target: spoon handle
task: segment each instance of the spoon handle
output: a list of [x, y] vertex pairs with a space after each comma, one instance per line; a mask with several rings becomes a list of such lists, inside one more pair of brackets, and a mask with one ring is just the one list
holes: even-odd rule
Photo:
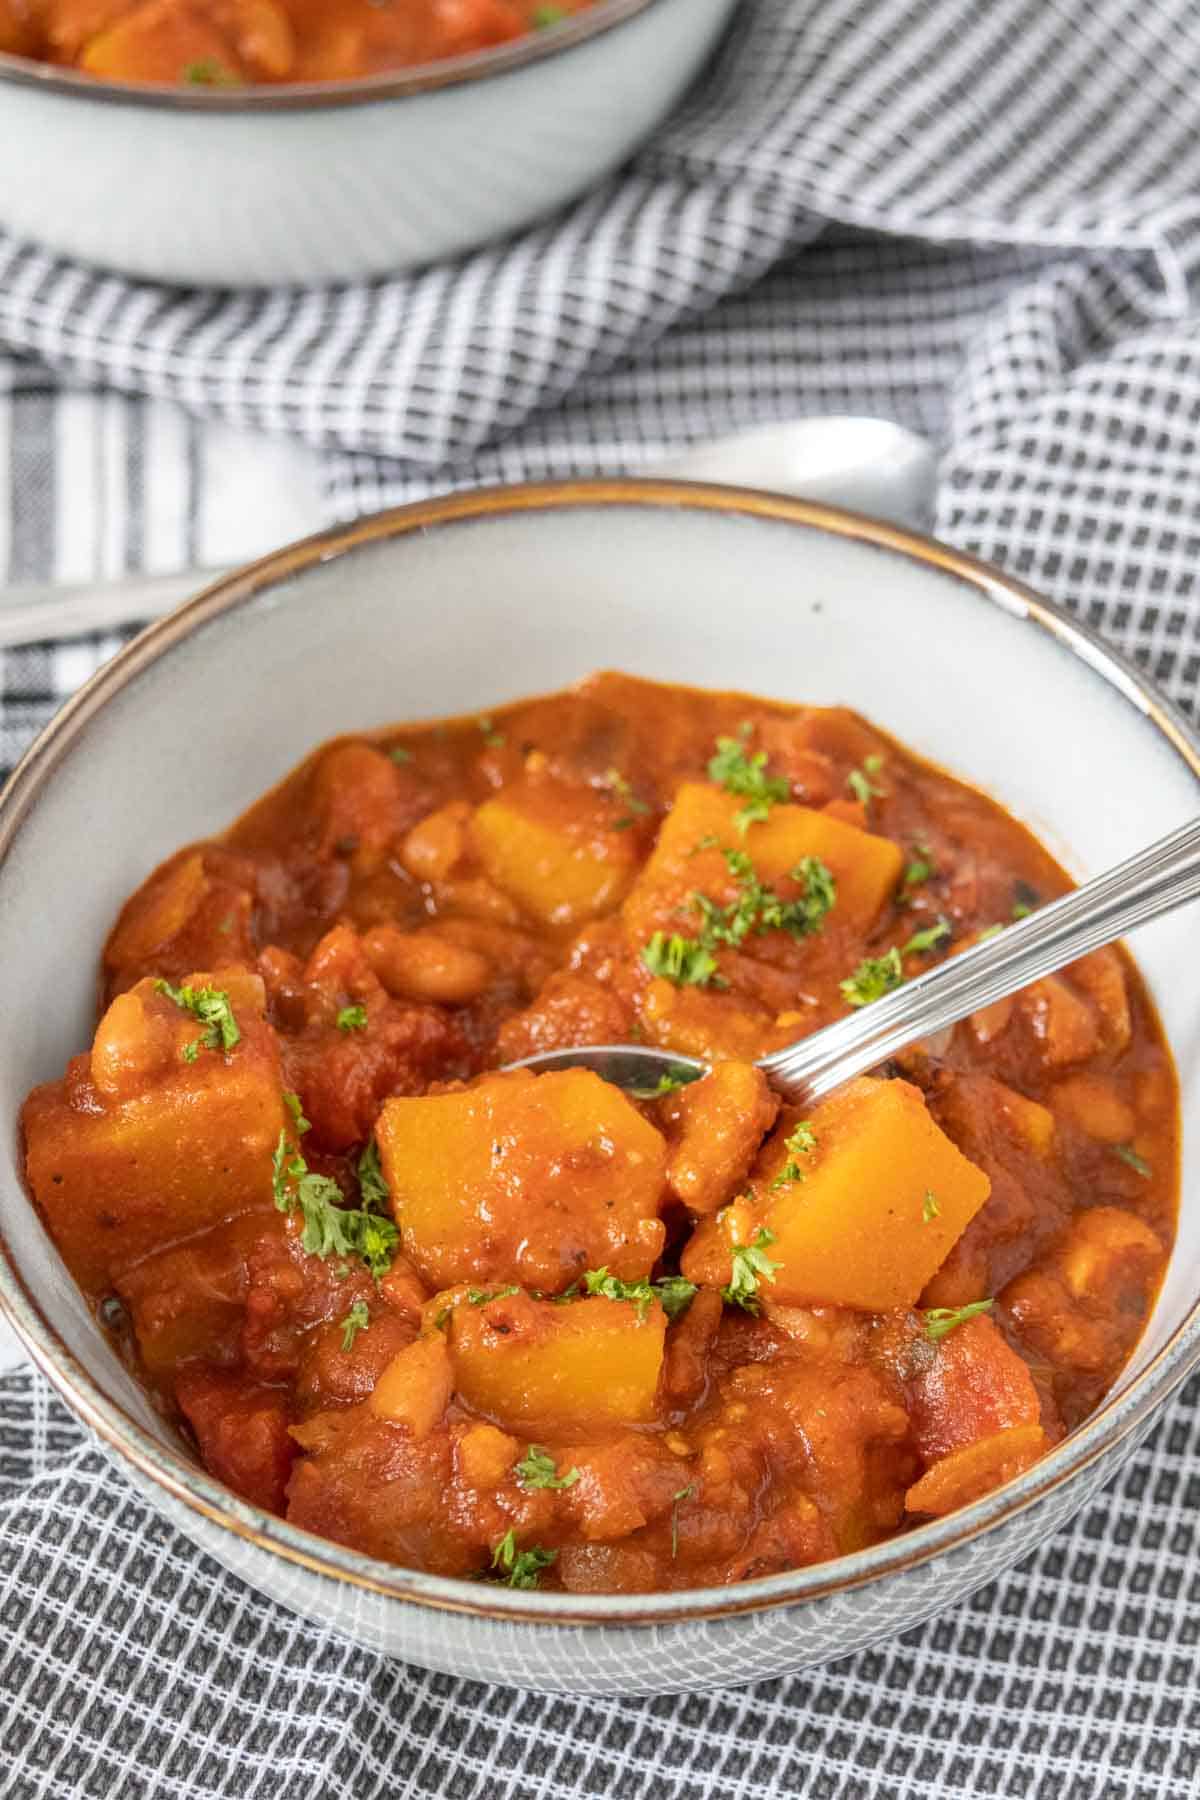
[[855, 1076], [866, 1072], [895, 1052], [950, 1025], [1150, 921], [1200, 896], [1200, 822], [1197, 818], [1122, 863], [813, 1036], [763, 1059], [760, 1064], [775, 1088], [808, 1105]]

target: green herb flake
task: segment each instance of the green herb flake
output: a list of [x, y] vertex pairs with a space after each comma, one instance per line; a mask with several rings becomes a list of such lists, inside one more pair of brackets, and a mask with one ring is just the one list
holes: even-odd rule
[[533, 1590], [539, 1585], [541, 1571], [553, 1564], [557, 1557], [557, 1552], [534, 1545], [518, 1551], [514, 1532], [511, 1527], [494, 1547], [491, 1566], [510, 1588]]
[[839, 990], [850, 1006], [859, 1007], [872, 1003], [900, 986], [904, 979], [900, 949], [894, 946], [883, 957], [863, 959], [851, 976], [841, 981]]
[[730, 873], [740, 886], [736, 900], [722, 906], [703, 893], [694, 892], [690, 901], [702, 917], [698, 943], [709, 951], [722, 944], [737, 948], [748, 937], [779, 929], [798, 939], [822, 930], [826, 916], [836, 903], [836, 880], [826, 864], [816, 857], [806, 857], [790, 871], [790, 877], [802, 891], [794, 898], [784, 902], [774, 890], [762, 885], [748, 856], [743, 851], [728, 849], [722, 851]]
[[532, 22], [534, 30], [544, 30], [564, 22], [568, 16], [562, 7], [554, 4], [544, 4], [536, 7], [532, 15]]
[[925, 883], [937, 871], [931, 851], [924, 845], [914, 845], [910, 853], [910, 859], [905, 868], [902, 880], [902, 897], [906, 897], [911, 889]]
[[671, 1520], [671, 1554], [673, 1559], [677, 1558], [678, 1550], [678, 1514], [680, 1505], [694, 1494], [695, 1489], [694, 1484], [690, 1484], [676, 1491], [673, 1497]]
[[922, 1224], [928, 1224], [940, 1216], [940, 1207], [936, 1197], [932, 1190], [928, 1189], [925, 1192], [922, 1209]]
[[311, 1123], [303, 1114], [302, 1105], [299, 1095], [293, 1092], [284, 1092], [283, 1097], [284, 1103], [292, 1117], [298, 1135], [303, 1135], [311, 1129]]
[[646, 816], [653, 810], [647, 803], [638, 798], [628, 780], [614, 768], [610, 768], [605, 774], [605, 781], [609, 789], [627, 805], [630, 817], [620, 820], [614, 828], [619, 829], [628, 828], [634, 821], [634, 816]]
[[[361, 1201], [365, 1210], [386, 1212], [390, 1207], [390, 1191], [382, 1172], [378, 1146], [373, 1137], [367, 1144], [359, 1158], [357, 1172]], [[304, 1122], [299, 1129], [306, 1129], [308, 1123]]]
[[641, 961], [651, 974], [668, 980], [677, 986], [694, 985], [699, 987], [724, 985], [717, 973], [717, 962], [710, 950], [694, 938], [657, 931], [641, 950]]
[[514, 1465], [514, 1473], [519, 1483], [527, 1489], [563, 1490], [571, 1487], [580, 1477], [580, 1470], [573, 1466], [560, 1476], [554, 1460], [543, 1447], [530, 1443], [526, 1455]]
[[657, 1100], [677, 1091], [701, 1078], [703, 1071], [690, 1069], [682, 1065], [675, 1065], [661, 1076], [654, 1087], [630, 1088], [626, 1090], [633, 1098], [643, 1101]]
[[1023, 880], [1017, 880], [1014, 884], [1011, 914], [1013, 921], [1026, 916], [1038, 906], [1041, 898], [1037, 890], [1029, 883]]
[[414, 761], [414, 752], [402, 746], [394, 746], [388, 752], [391, 761], [401, 767]]
[[243, 86], [241, 78], [214, 57], [206, 57], [184, 65], [180, 77], [182, 84], [189, 85], [230, 88]]
[[925, 953], [941, 944], [952, 934], [952, 928], [949, 921], [943, 918], [931, 926], [918, 931], [901, 948], [901, 957]]
[[185, 1061], [194, 1062], [201, 1048], [230, 1052], [240, 1042], [242, 1034], [233, 1012], [227, 991], [206, 985], [197, 988], [187, 985], [176, 987], [161, 978], [154, 982], [155, 989], [198, 1020], [205, 1028], [203, 1035], [184, 1048], [183, 1054]]
[[636, 1306], [639, 1321], [644, 1319], [649, 1309], [657, 1298], [669, 1319], [674, 1320], [686, 1310], [696, 1291], [695, 1285], [682, 1276], [669, 1276], [654, 1284], [645, 1279], [638, 1282], [627, 1282], [615, 1276], [605, 1266], [585, 1273], [581, 1281], [588, 1295], [632, 1303]]
[[735, 823], [743, 835], [752, 823], [765, 821], [774, 803], [788, 800], [790, 789], [787, 779], [766, 774], [767, 753], [761, 750], [748, 756], [743, 743], [751, 728], [746, 724], [740, 729], [739, 738], [718, 737], [716, 753], [709, 761], [707, 771], [709, 779], [733, 795], [744, 798], [747, 803], [735, 816]]
[[1152, 1167], [1136, 1150], [1131, 1144], [1119, 1144], [1113, 1146], [1114, 1153], [1144, 1179], [1151, 1179], [1153, 1174]]
[[302, 1154], [290, 1141], [286, 1129], [281, 1132], [273, 1157], [273, 1189], [275, 1206], [284, 1214], [299, 1210], [303, 1218], [302, 1249], [325, 1260], [332, 1256], [360, 1258], [377, 1281], [386, 1273], [400, 1237], [394, 1222], [371, 1211], [344, 1208], [341, 1189], [333, 1179], [311, 1172]]
[[938, 1341], [970, 1319], [990, 1311], [995, 1303], [993, 1297], [968, 1304], [959, 1309], [937, 1308], [925, 1310], [923, 1314], [926, 1336], [933, 1341]]
[[342, 1336], [341, 1347], [344, 1352], [350, 1352], [358, 1334], [370, 1325], [370, 1312], [366, 1302], [362, 1298], [356, 1299], [341, 1322]]
[[344, 1033], [366, 1029], [368, 1021], [367, 1008], [361, 1004], [347, 1005], [339, 1011], [336, 1018], [337, 1029]]
[[721, 1290], [722, 1298], [750, 1313], [757, 1313], [759, 1309], [758, 1290], [760, 1277], [773, 1283], [780, 1265], [767, 1256], [766, 1251], [776, 1241], [775, 1234], [762, 1227], [749, 1245], [734, 1245], [732, 1255], [732, 1271], [730, 1283]]
[[469, 1304], [478, 1307], [497, 1299], [506, 1298], [520, 1293], [520, 1287], [513, 1285], [490, 1290], [472, 1288], [468, 1289], [466, 1297]]
[[489, 747], [502, 747], [506, 741], [506, 735], [495, 727], [493, 719], [490, 715], [485, 714], [480, 716], [477, 722], [485, 745]]
[[881, 755], [874, 753], [865, 757], [861, 768], [852, 769], [846, 777], [846, 784], [855, 798], [865, 807], [869, 807], [871, 800], [877, 797], [885, 797], [886, 791], [872, 779], [883, 769], [883, 759]]

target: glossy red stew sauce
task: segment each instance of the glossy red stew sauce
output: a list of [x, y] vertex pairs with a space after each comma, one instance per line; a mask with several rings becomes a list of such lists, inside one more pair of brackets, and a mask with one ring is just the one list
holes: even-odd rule
[[340, 80], [403, 68], [494, 47], [564, 22], [594, 0], [357, 0], [0, 0], [0, 50], [66, 65], [105, 80], [227, 87], [249, 84]]
[[[673, 688], [609, 674], [496, 714], [329, 743], [219, 839], [181, 850], [131, 896], [103, 952], [104, 1009], [91, 1048], [28, 1098], [23, 1117], [29, 1186], [73, 1274], [216, 1477], [297, 1524], [388, 1560], [453, 1575], [580, 1591], [640, 1591], [741, 1580], [828, 1559], [965, 1504], [1026, 1468], [1097, 1404], [1140, 1336], [1172, 1242], [1177, 1180], [1177, 1090], [1172, 1064], [1140, 977], [1121, 950], [1092, 954], [803, 1114], [779, 1106], [752, 1059], [876, 997], [1063, 891], [1067, 879], [1045, 850], [996, 804], [921, 761], [856, 714]], [[495, 1072], [544, 1048], [626, 1039], [708, 1059], [705, 1078], [632, 1098], [587, 1072]]]

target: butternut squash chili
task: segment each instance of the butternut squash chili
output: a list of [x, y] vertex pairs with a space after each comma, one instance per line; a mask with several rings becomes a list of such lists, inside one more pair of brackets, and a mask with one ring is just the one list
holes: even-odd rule
[[247, 84], [342, 80], [411, 66], [493, 47], [559, 24], [592, 4], [590, 0], [357, 0], [0, 0], [0, 51], [56, 62], [109, 81], [229, 88]]
[[[327, 744], [220, 839], [179, 851], [124, 906], [102, 958], [106, 1006], [91, 1048], [28, 1098], [23, 1115], [29, 1186], [73, 1274], [216, 1477], [299, 1525], [398, 1563], [520, 1586], [627, 1592], [735, 1581], [830, 1558], [962, 1505], [1028, 1466], [1098, 1402], [1138, 1339], [1173, 1240], [1178, 1098], [1172, 1063], [1138, 974], [1123, 951], [1099, 951], [802, 1115], [778, 1106], [752, 1059], [880, 995], [1063, 890], [1067, 880], [1043, 848], [995, 804], [918, 760], [855, 714], [660, 686], [610, 674], [497, 714]], [[712, 1059], [706, 1078], [633, 1099], [586, 1072], [495, 1074], [498, 1066], [545, 1047], [633, 1038]]]

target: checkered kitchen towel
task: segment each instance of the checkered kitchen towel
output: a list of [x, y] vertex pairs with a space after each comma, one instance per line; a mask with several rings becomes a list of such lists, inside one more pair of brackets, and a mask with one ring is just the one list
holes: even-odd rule
[[[0, 344], [9, 352], [0, 419], [0, 562], [25, 579], [219, 560], [290, 524], [296, 481], [329, 518], [477, 479], [642, 467], [667, 450], [739, 425], [809, 412], [879, 412], [931, 433], [942, 450], [938, 531], [1038, 584], [1134, 653], [1190, 709], [1200, 674], [1200, 473], [1194, 465], [1200, 418], [1200, 140], [1195, 129], [1200, 12], [1181, 0], [744, 0], [739, 27], [690, 104], [621, 177], [558, 222], [458, 266], [344, 293], [238, 298], [136, 289], [0, 244]], [[583, 1703], [512, 1694], [399, 1667], [281, 1613], [209, 1564], [138, 1501], [37, 1379], [24, 1371], [0, 1381], [0, 1789], [18, 1800], [216, 1795], [272, 1800], [553, 1800], [764, 1800], [783, 1795], [826, 1800], [1181, 1800], [1200, 1791], [1200, 1381], [1190, 1385], [1114, 1487], [1014, 1574], [890, 1646], [804, 1677], [685, 1699]], [[46, 715], [114, 644], [107, 638], [10, 654], [0, 662], [0, 760], [8, 763]], [[247, 480], [245, 427], [288, 433], [311, 449], [265, 452]], [[230, 499], [249, 488], [252, 521]]]

